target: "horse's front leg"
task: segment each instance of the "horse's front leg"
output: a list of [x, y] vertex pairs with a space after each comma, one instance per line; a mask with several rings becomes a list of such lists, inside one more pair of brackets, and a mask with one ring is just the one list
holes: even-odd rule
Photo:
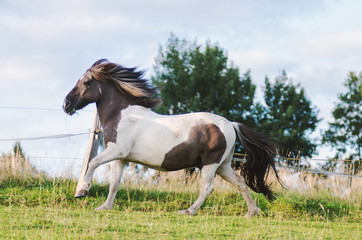
[[111, 209], [113, 205], [116, 195], [119, 189], [120, 184], [124, 168], [124, 167], [126, 163], [124, 160], [117, 160], [110, 162], [110, 165], [111, 177], [110, 182], [109, 193], [107, 198], [104, 204], [103, 204], [99, 207], [95, 209], [96, 211], [107, 210]]
[[91, 181], [93, 177], [95, 169], [102, 164], [109, 162], [116, 159], [123, 158], [126, 156], [120, 151], [120, 147], [118, 146], [114, 143], [110, 143], [105, 150], [91, 160], [88, 165], [86, 169], [83, 174], [83, 170], [80, 177], [76, 188], [76, 192], [75, 196], [76, 198], [83, 197], [87, 195], [91, 186]]

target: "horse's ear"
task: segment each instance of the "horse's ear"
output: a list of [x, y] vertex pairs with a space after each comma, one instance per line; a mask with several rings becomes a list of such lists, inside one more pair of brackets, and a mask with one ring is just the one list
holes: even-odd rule
[[107, 59], [100, 59], [94, 63], [91, 67], [93, 67], [101, 64], [105, 62], [109, 62], [108, 61]]

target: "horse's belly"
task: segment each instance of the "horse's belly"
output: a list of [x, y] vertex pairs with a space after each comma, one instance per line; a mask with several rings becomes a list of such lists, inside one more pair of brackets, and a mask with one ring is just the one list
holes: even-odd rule
[[166, 151], [166, 149], [156, 144], [146, 145], [141, 146], [140, 144], [135, 144], [127, 159], [128, 160], [132, 162], [138, 163], [146, 166], [152, 168], [159, 170], [167, 170], [162, 168], [162, 164], [164, 160], [165, 156], [165, 154], [169, 151], [168, 147]]

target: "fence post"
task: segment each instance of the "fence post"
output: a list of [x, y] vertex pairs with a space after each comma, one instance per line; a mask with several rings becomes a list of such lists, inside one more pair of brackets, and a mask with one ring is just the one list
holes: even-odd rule
[[101, 128], [101, 126], [97, 111], [96, 109], [93, 125], [90, 134], [89, 142], [87, 150], [85, 156], [81, 172], [80, 177], [80, 179], [83, 178], [88, 167], [88, 165], [91, 159], [92, 159], [97, 155], [100, 142], [101, 138], [98, 132]]
[[90, 139], [85, 157], [85, 160], [89, 162], [89, 161], [97, 155], [100, 142], [101, 139], [98, 133], [98, 132], [101, 128], [101, 126], [97, 110], [95, 112], [94, 120], [90, 135]]

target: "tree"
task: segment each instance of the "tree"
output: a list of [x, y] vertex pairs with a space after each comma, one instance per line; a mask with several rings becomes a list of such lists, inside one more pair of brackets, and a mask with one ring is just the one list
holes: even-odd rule
[[[267, 76], [265, 80], [265, 87], [264, 98], [266, 106], [265, 109], [264, 114], [261, 118], [261, 128], [276, 140], [279, 150], [279, 155], [284, 156], [290, 156], [294, 157], [301, 156], [311, 156], [315, 150], [316, 146], [317, 145], [310, 140], [310, 135], [316, 128], [317, 123], [321, 120], [317, 118], [318, 112], [316, 107], [312, 105], [311, 101], [306, 98], [304, 89], [300, 87], [300, 84], [294, 85], [291, 79], [287, 75], [287, 74], [284, 70], [281, 75], [276, 77], [274, 83], [271, 83]], [[287, 164], [291, 165], [296, 164], [292, 161], [287, 161]]]
[[160, 87], [163, 104], [155, 111], [165, 114], [177, 114], [202, 111], [210, 112], [221, 115], [230, 120], [235, 121], [243, 122], [249, 125], [254, 125], [252, 114], [254, 105], [255, 86], [252, 82], [249, 71], [241, 77], [238, 69], [231, 63], [230, 65], [224, 50], [216, 44], [212, 44], [208, 41], [204, 47], [195, 42], [191, 43], [185, 40], [180, 40], [172, 33], [165, 48], [160, 47], [159, 52], [154, 69], [155, 74], [151, 80]]
[[23, 151], [22, 146], [21, 146], [19, 141], [16, 141], [14, 145], [13, 146], [13, 152], [16, 157], [20, 157], [21, 159], [25, 159], [25, 155]]
[[[304, 156], [311, 156], [316, 146], [308, 137], [314, 131], [319, 120], [317, 116], [317, 110], [306, 97], [300, 85], [295, 86], [285, 73], [276, 78], [275, 84], [271, 84], [268, 78], [266, 78], [265, 98], [266, 106], [254, 101], [256, 86], [252, 83], [250, 71], [241, 76], [238, 68], [229, 63], [224, 50], [216, 44], [212, 44], [208, 41], [203, 47], [195, 42], [190, 43], [185, 40], [180, 40], [172, 33], [165, 47], [161, 46], [154, 67], [154, 75], [151, 80], [160, 87], [163, 104], [155, 111], [165, 114], [176, 114], [200, 111], [206, 111], [221, 115], [230, 120], [244, 123], [258, 131], [276, 139], [281, 153], [291, 152], [296, 156], [300, 154]], [[238, 145], [237, 150], [243, 149]]]
[[347, 89], [347, 91], [338, 95], [338, 101], [332, 113], [333, 117], [333, 121], [329, 123], [329, 129], [324, 134], [322, 142], [326, 144], [329, 144], [341, 154], [345, 154], [349, 148], [350, 152], [349, 159], [362, 159], [362, 72], [357, 76], [354, 72], [350, 72], [344, 85]]

